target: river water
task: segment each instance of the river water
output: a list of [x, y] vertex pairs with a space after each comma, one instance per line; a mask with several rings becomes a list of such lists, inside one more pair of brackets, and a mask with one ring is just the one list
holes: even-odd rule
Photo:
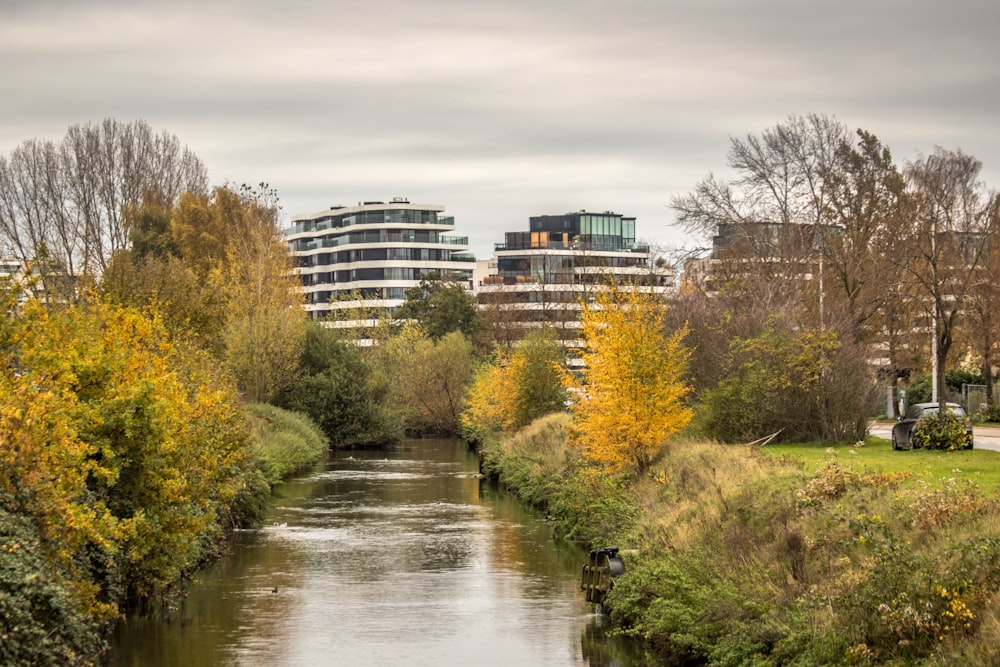
[[634, 644], [604, 635], [604, 620], [579, 592], [579, 574], [587, 554], [570, 544], [554, 540], [545, 518], [479, 478], [477, 455], [460, 441], [448, 439], [409, 440], [392, 452], [334, 452], [322, 471], [283, 484], [264, 529], [237, 533], [231, 552], [194, 579], [182, 604], [165, 618], [131, 618], [118, 628], [109, 664], [118, 667], [250, 665], [283, 666], [534, 666], [637, 667], [652, 664]]

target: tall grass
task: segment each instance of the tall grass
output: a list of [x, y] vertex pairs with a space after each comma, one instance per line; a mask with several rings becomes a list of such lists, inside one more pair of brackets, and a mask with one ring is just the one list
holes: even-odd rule
[[565, 417], [548, 417], [511, 438], [484, 446], [484, 469], [553, 515], [562, 532], [587, 542], [627, 549], [627, 571], [604, 603], [621, 631], [646, 638], [667, 664], [769, 665], [858, 664], [996, 664], [1000, 617], [994, 609], [1000, 598], [1000, 505], [996, 491], [996, 454], [985, 452], [893, 452], [884, 441], [839, 447], [790, 446], [754, 448], [691, 440], [673, 442], [643, 476], [609, 477], [585, 465], [565, 443]]

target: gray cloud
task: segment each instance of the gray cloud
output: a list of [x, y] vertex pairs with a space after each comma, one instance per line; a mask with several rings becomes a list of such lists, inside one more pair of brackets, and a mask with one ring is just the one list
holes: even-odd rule
[[530, 215], [580, 209], [613, 210], [639, 217], [638, 234], [654, 241], [683, 243], [666, 205], [672, 195], [689, 190], [707, 172], [724, 173], [728, 137], [760, 132], [793, 114], [824, 113], [877, 134], [902, 162], [939, 145], [961, 149], [983, 159], [987, 183], [1000, 182], [1000, 131], [994, 123], [1000, 88], [994, 36], [1000, 7], [977, 0], [937, 1], [723, 0], [528, 1], [404, 0], [148, 2], [101, 1], [26, 3], [8, 0], [0, 9], [0, 60], [4, 65], [0, 111], [0, 153], [30, 138], [60, 138], [69, 125], [108, 118], [147, 120], [156, 129], [174, 133], [204, 159], [215, 182], [269, 182], [279, 190], [287, 215], [312, 212], [336, 204], [397, 196], [446, 205], [482, 256], [509, 230], [524, 228]]

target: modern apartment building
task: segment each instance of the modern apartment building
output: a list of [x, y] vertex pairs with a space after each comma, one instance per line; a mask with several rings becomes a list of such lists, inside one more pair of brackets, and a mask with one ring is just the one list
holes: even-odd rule
[[468, 250], [468, 238], [447, 235], [455, 228], [454, 218], [442, 215], [444, 206], [414, 204], [403, 198], [394, 198], [390, 202], [370, 201], [349, 207], [337, 206], [309, 215], [295, 216], [284, 233], [291, 250], [297, 261], [297, 271], [306, 299], [306, 308], [312, 318], [328, 319], [348, 326], [352, 320], [350, 313], [364, 312], [370, 317], [392, 314], [405, 300], [405, 290], [418, 284], [422, 276], [435, 272], [447, 279], [461, 282], [471, 287], [471, 276], [476, 263]]
[[798, 287], [811, 281], [818, 275], [825, 243], [842, 233], [840, 227], [797, 223], [744, 223], [720, 223], [713, 238], [711, 252], [706, 256], [688, 259], [685, 264], [682, 280], [684, 285], [714, 293], [717, 283], [751, 275], [766, 276], [771, 280]]
[[477, 280], [474, 287], [481, 309], [505, 312], [500, 318], [508, 323], [511, 337], [516, 338], [528, 328], [546, 323], [553, 325], [566, 342], [577, 338], [581, 301], [596, 286], [612, 282], [631, 285], [653, 293], [665, 294], [673, 288], [675, 275], [671, 267], [654, 264], [649, 246], [636, 243], [635, 231], [636, 219], [608, 211], [597, 213], [582, 210], [561, 215], [544, 215], [529, 218], [529, 231], [506, 232], [504, 243], [495, 245], [495, 268], [491, 264], [489, 274]]

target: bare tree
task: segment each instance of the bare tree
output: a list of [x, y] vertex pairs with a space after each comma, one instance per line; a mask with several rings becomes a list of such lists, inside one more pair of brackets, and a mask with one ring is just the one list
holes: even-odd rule
[[934, 349], [932, 353], [939, 400], [944, 401], [946, 361], [956, 339], [961, 316], [980, 276], [990, 233], [996, 222], [996, 193], [987, 191], [983, 183], [978, 180], [982, 165], [977, 159], [958, 150], [953, 151], [937, 148], [933, 154], [910, 162], [905, 170], [911, 205], [907, 225], [894, 260], [917, 290], [929, 322]]
[[805, 312], [811, 311], [814, 319], [821, 322], [824, 298], [822, 240], [831, 235], [829, 218], [833, 205], [829, 175], [836, 170], [839, 157], [850, 142], [850, 136], [845, 126], [827, 116], [815, 115], [795, 116], [757, 136], [749, 135], [742, 139], [731, 139], [727, 165], [737, 172], [736, 180], [726, 181], [710, 175], [697, 184], [693, 192], [673, 198], [671, 205], [677, 213], [679, 224], [689, 232], [714, 237], [716, 252], [713, 263], [717, 283], [726, 285], [731, 292], [740, 291], [746, 301], [754, 295], [746, 290], [765, 288], [783, 301], [798, 298]]
[[794, 116], [758, 136], [748, 135], [743, 139], [731, 138], [727, 165], [739, 174], [735, 181], [720, 180], [711, 174], [697, 184], [693, 193], [673, 198], [671, 205], [678, 213], [678, 223], [692, 233], [713, 234], [720, 224], [757, 223], [784, 224], [820, 224], [823, 220], [830, 197], [823, 176], [830, 172], [838, 151], [850, 138], [846, 127], [829, 117], [812, 114], [804, 117]]
[[128, 207], [142, 205], [149, 196], [171, 206], [182, 191], [205, 192], [208, 178], [200, 160], [169, 133], [155, 134], [145, 122], [122, 123], [108, 119], [97, 125], [92, 124], [72, 126], [59, 144], [48, 141], [28, 140], [14, 150], [9, 159], [0, 158], [0, 246], [26, 266], [33, 265], [50, 286], [58, 275], [69, 279], [63, 298], [73, 298], [73, 282], [80, 277], [98, 278], [107, 268], [113, 253], [130, 245]]

